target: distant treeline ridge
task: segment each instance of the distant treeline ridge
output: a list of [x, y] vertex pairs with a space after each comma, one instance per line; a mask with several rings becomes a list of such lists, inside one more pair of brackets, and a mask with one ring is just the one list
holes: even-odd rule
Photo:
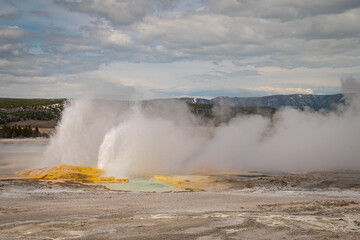
[[29, 138], [44, 137], [48, 136], [45, 134], [41, 134], [37, 126], [34, 130], [30, 125], [22, 127], [20, 126], [12, 126], [12, 127], [4, 125], [0, 131], [0, 136], [4, 138]]

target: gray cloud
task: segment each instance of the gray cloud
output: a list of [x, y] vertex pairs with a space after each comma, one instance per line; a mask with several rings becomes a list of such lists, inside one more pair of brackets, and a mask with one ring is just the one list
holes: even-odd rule
[[211, 97], [209, 98], [220, 96], [238, 97], [239, 96], [246, 97], [250, 97], [263, 96], [268, 94], [268, 92], [260, 90], [253, 90], [242, 88], [228, 88], [224, 87], [222, 88], [212, 88], [190, 89], [186, 90], [174, 89], [157, 89], [151, 90], [162, 95], [166, 97], [173, 96], [177, 97], [186, 96]]
[[117, 99], [128, 100], [130, 99], [135, 100], [139, 93], [138, 92], [135, 87], [129, 86], [124, 86], [123, 84], [116, 82], [109, 82], [103, 79], [99, 80], [100, 79], [84, 79], [79, 90], [78, 96], [81, 97], [107, 99]]
[[343, 91], [345, 93], [355, 93], [360, 94], [360, 79], [357, 79], [353, 77], [349, 77], [341, 79]]
[[22, 18], [23, 13], [24, 12], [20, 10], [18, 11], [9, 13], [5, 13], [0, 15], [0, 19], [9, 20], [16, 20], [20, 18], [21, 16]]
[[50, 54], [42, 55], [37, 55], [25, 54], [27, 55], [18, 56], [8, 59], [3, 59], [0, 63], [0, 72], [3, 74], [8, 74], [12, 76], [21, 77], [42, 77], [54, 75], [63, 75], [86, 72], [86, 71], [95, 70], [100, 64], [98, 59], [89, 56], [67, 55], [54, 55]]
[[1, 1], [13, 7], [17, 7], [16, 6], [13, 2], [14, 1], [8, 0], [3, 0]]
[[[43, 7], [40, 2], [30, 3], [26, 1], [10, 5], [3, 1], [1, 15], [12, 14], [21, 8], [26, 14], [15, 22], [20, 26], [25, 26], [24, 29], [14, 26], [0, 26], [0, 74], [19, 84], [29, 83], [34, 78], [34, 84], [40, 84], [42, 77], [76, 75], [98, 69], [102, 65], [110, 65], [116, 62], [149, 63], [168, 63], [186, 61], [220, 63], [224, 61], [236, 63], [230, 68], [226, 68], [222, 71], [215, 71], [210, 65], [196, 72], [190, 71], [180, 78], [189, 82], [185, 84], [196, 84], [193, 88], [182, 92], [186, 95], [194, 94], [241, 95], [245, 96], [267, 94], [263, 91], [249, 91], [242, 86], [248, 87], [248, 79], [260, 74], [255, 70], [238, 70], [275, 66], [283, 69], [308, 68], [355, 68], [349, 74], [357, 77], [360, 73], [355, 69], [360, 63], [360, 49], [359, 45], [360, 33], [360, 2], [351, 0], [288, 1], [282, 0], [272, 1], [271, 7], [266, 0], [193, 1], [185, 7], [183, 1], [157, 0], [112, 0], [108, 1], [92, 0], [54, 0], [55, 4], [47, 2]], [[211, 89], [201, 92], [200, 85], [205, 83], [212, 87], [221, 85], [221, 81], [239, 79], [237, 90], [232, 92], [231, 88], [221, 90]], [[176, 94], [174, 90], [155, 90], [160, 95]], [[157, 80], [141, 80], [150, 83]], [[74, 77], [73, 82], [79, 82]]]
[[27, 35], [26, 31], [16, 26], [0, 26], [0, 44], [18, 42], [23, 41], [24, 39]]
[[310, 0], [296, 1], [280, 0], [276, 1], [256, 0], [233, 0], [227, 1], [207, 0], [206, 3], [210, 12], [232, 16], [254, 17], [261, 18], [272, 18], [279, 19], [283, 21], [287, 21], [320, 15], [331, 14], [337, 14], [342, 13], [350, 9], [356, 8], [360, 6], [360, 2], [356, 0], [322, 0], [314, 1]]
[[65, 29], [59, 26], [53, 25], [55, 24], [50, 24], [49, 27], [49, 29], [57, 32], [64, 32], [65, 30]]
[[217, 81], [222, 81], [231, 79], [235, 79], [242, 80], [242, 78], [245, 78], [259, 75], [259, 72], [255, 70], [243, 70], [228, 72], [220, 71], [216, 70], [218, 71], [214, 71], [202, 74], [196, 74], [188, 76], [185, 78], [195, 82], [204, 82], [202, 83]]
[[132, 40], [130, 36], [124, 32], [110, 27], [84, 27], [79, 34], [56, 33], [48, 32], [46, 34], [42, 46], [43, 52], [48, 52], [60, 54], [68, 54], [87, 53], [91, 52], [100, 55], [112, 54], [116, 50], [120, 51], [124, 51], [128, 50], [128, 47], [132, 45]]
[[10, 21], [8, 20], [12, 21], [16, 20], [22, 17], [23, 13], [23, 11], [19, 9], [18, 8], [14, 3], [13, 1], [7, 0], [1, 0], [0, 3], [2, 7], [2, 9], [0, 9], [0, 19]]
[[[205, 14], [197, 13], [180, 15], [175, 18], [171, 16], [161, 17], [147, 17], [143, 23], [137, 24], [138, 40], [149, 45], [157, 43], [157, 47], [153, 50], [174, 59], [193, 58], [203, 58], [215, 60], [220, 60], [229, 58], [236, 59], [248, 58], [255, 56], [271, 56], [271, 61], [258, 63], [256, 64], [274, 65], [286, 67], [309, 66], [335, 66], [342, 61], [341, 66], [352, 63], [356, 64], [360, 61], [358, 57], [353, 56], [354, 50], [358, 52], [357, 41], [356, 37], [360, 36], [359, 17], [359, 8], [339, 15], [331, 16], [321, 16], [289, 22], [281, 22], [270, 19], [231, 17], [220, 15]], [[337, 58], [339, 54], [343, 57], [339, 62]]]
[[354, 9], [346, 12], [347, 13], [332, 15], [323, 15], [310, 18], [303, 19], [289, 24], [286, 28], [290, 29], [294, 29], [294, 36], [307, 39], [337, 39], [356, 38], [360, 37], [360, 26], [356, 23], [360, 22], [360, 9]]
[[39, 17], [50, 18], [51, 16], [47, 11], [43, 10], [32, 10], [30, 13]]
[[27, 54], [31, 46], [22, 43], [22, 42], [30, 37], [30, 34], [26, 32], [26, 31], [16, 26], [0, 26], [0, 57], [6, 59]]
[[[76, 72], [87, 71], [94, 68], [98, 65], [97, 60], [88, 56], [83, 56], [75, 55], [70, 57], [62, 54], [53, 55], [52, 49], [47, 54], [35, 55], [29, 53], [30, 49], [35, 46], [24, 42], [34, 36], [23, 29], [16, 26], [0, 26], [0, 57], [2, 58], [0, 62], [0, 73], [15, 77], [34, 77], [34, 83], [38, 82], [37, 77], [43, 77], [55, 74], [70, 74]], [[16, 82], [16, 78], [10, 78], [9, 77], [1, 81], [9, 81], [6, 79], [12, 79]], [[52, 37], [57, 38], [51, 34], [50, 38]], [[45, 41], [50, 42], [46, 38]], [[21, 80], [20, 82], [25, 82]]]
[[23, 55], [28, 53], [31, 47], [31, 46], [26, 45], [22, 44], [1, 44], [0, 47], [0, 57], [6, 59], [7, 57], [7, 59], [20, 56], [24, 56]]
[[94, 0], [74, 1], [62, 0], [55, 0], [55, 3], [69, 10], [88, 14], [95, 17], [104, 18], [115, 24], [122, 25], [127, 25], [140, 20], [149, 12], [155, 9], [160, 8], [168, 8], [172, 6], [172, 2], [168, 0], [157, 0], [153, 1], [145, 0], [110, 0], [108, 1]]
[[[86, 26], [75, 34], [56, 34], [48, 32], [42, 38], [42, 50], [48, 54], [84, 54], [95, 58], [94, 63], [102, 63], [110, 61], [124, 61], [169, 62], [187, 59], [200, 59], [218, 61], [226, 59], [242, 60], [243, 64], [253, 64], [257, 66], [280, 66], [290, 68], [301, 66], [311, 67], [330, 66], [349, 66], [358, 64], [360, 60], [356, 38], [360, 36], [359, 17], [359, 9], [349, 9], [357, 5], [352, 0], [341, 6], [335, 2], [329, 2], [327, 8], [325, 1], [317, 4], [329, 10], [321, 12], [308, 17], [285, 22], [253, 16], [251, 17], [236, 16], [230, 17], [221, 11], [221, 6], [216, 7], [219, 11], [215, 14], [210, 14], [207, 8], [198, 11], [174, 14], [170, 13], [159, 15], [145, 16], [150, 13], [150, 6], [164, 9], [172, 6], [168, 1], [111, 1], [101, 2], [96, 0], [80, 1], [55, 0], [57, 4], [74, 11], [86, 13], [98, 17], [103, 17], [116, 24], [135, 23], [124, 29], [118, 26], [110, 27], [106, 25]], [[266, 61], [255, 62], [245, 61], [254, 57], [265, 57]], [[256, 4], [244, 1], [228, 1], [227, 4]], [[292, 3], [291, 6], [301, 12], [305, 5]], [[214, 7], [214, 2], [208, 1], [209, 8]], [[323, 15], [328, 12], [335, 13], [331, 15]], [[226, 4], [219, 1], [218, 4]], [[261, 1], [256, 2], [260, 6]], [[122, 11], [128, 12], [123, 15]]]

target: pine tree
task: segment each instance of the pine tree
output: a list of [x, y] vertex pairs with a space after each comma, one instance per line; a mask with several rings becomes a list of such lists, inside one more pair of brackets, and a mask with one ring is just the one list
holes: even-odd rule
[[6, 136], [4, 137], [9, 138], [11, 137], [11, 127], [9, 127], [5, 125], [6, 127], [6, 131], [5, 129]]
[[31, 125], [28, 125], [28, 133], [27, 137], [31, 137], [33, 133], [33, 131]]
[[15, 128], [12, 128], [11, 134], [11, 138], [16, 138], [18, 136], [16, 132]]
[[40, 133], [38, 127], [36, 127], [35, 130], [34, 134], [35, 132], [35, 137], [40, 137]]
[[20, 134], [17, 136], [25, 137], [26, 135], [25, 136], [26, 132], [26, 125], [24, 128], [20, 127]]
[[13, 131], [17, 133], [16, 134], [17, 136], [21, 136], [22, 135], [22, 131], [21, 126], [16, 126], [15, 124]]

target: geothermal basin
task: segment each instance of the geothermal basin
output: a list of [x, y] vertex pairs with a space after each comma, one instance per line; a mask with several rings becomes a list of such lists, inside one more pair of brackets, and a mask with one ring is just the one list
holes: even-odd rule
[[[44, 139], [22, 140], [0, 141], [1, 180], [0, 185], [0, 239], [187, 239], [347, 239], [358, 239], [360, 232], [360, 171], [311, 172], [295, 173], [255, 172], [249, 173], [211, 173], [194, 176], [175, 176], [161, 175], [130, 179], [130, 183], [92, 184], [67, 181], [28, 179], [19, 179], [13, 172], [35, 167], [49, 140]], [[175, 184], [189, 184], [184, 189]]]

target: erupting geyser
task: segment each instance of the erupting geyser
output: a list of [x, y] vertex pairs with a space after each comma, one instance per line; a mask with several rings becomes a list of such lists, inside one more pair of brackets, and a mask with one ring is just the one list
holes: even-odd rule
[[[59, 164], [69, 164], [98, 167], [104, 170], [107, 174], [119, 177], [147, 174], [163, 174], [186, 173], [205, 170], [220, 171], [261, 170], [294, 171], [354, 169], [360, 169], [360, 127], [359, 100], [356, 94], [347, 99], [347, 106], [339, 106], [337, 111], [327, 112], [302, 111], [289, 108], [281, 109], [271, 118], [256, 115], [236, 117], [226, 124], [216, 127], [210, 122], [205, 123], [190, 113], [186, 104], [173, 101], [155, 101], [151, 103], [133, 103], [93, 100], [74, 100], [66, 108], [56, 134], [51, 139], [50, 145], [44, 155], [43, 166], [51, 166]], [[359, 81], [345, 81], [344, 86], [352, 84], [351, 89], [355, 89], [354, 84], [358, 87]]]

